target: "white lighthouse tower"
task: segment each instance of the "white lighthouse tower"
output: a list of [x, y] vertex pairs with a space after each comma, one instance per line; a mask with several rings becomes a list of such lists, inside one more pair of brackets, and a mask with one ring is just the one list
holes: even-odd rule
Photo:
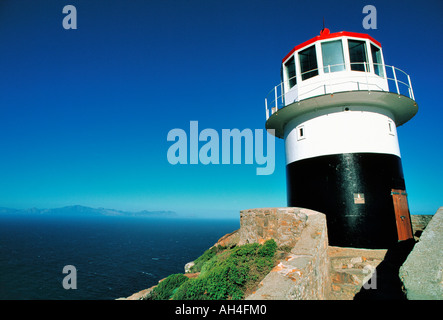
[[275, 129], [275, 136], [285, 139], [288, 206], [303, 207], [323, 212], [327, 218], [330, 245], [372, 248], [386, 248], [400, 240], [411, 238], [412, 233], [396, 127], [403, 125], [417, 113], [418, 109], [414, 96], [409, 75], [397, 68], [385, 64], [381, 44], [367, 34], [344, 32], [330, 33], [328, 29], [323, 29], [320, 35], [294, 47], [283, 59], [281, 72], [282, 82], [271, 91], [266, 99], [266, 129]]

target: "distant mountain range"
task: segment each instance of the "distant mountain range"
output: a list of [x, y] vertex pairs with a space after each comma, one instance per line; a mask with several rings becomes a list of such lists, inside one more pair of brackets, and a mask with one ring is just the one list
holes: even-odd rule
[[118, 210], [102, 208], [94, 208], [78, 205], [72, 206], [67, 206], [59, 208], [47, 209], [30, 208], [28, 209], [15, 209], [0, 207], [0, 214], [32, 214], [39, 215], [46, 214], [59, 215], [92, 216], [134, 216], [157, 217], [175, 217], [176, 213], [172, 211], [149, 211], [145, 210], [136, 212], [133, 212]]

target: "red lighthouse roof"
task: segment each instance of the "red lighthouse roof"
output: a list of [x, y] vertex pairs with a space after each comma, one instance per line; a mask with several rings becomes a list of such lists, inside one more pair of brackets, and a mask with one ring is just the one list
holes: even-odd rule
[[381, 47], [381, 44], [373, 38], [367, 34], [353, 32], [343, 31], [334, 33], [330, 33], [329, 29], [326, 28], [321, 31], [319, 35], [296, 46], [283, 58], [282, 62], [284, 62], [296, 51], [317, 41], [322, 40], [330, 39], [345, 36], [359, 38], [366, 39], [370, 40], [378, 46]]

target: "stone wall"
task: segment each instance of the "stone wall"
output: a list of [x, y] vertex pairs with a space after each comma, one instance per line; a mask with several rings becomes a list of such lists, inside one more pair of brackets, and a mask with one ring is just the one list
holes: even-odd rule
[[263, 243], [267, 240], [274, 239], [278, 246], [293, 246], [299, 240], [307, 222], [308, 217], [307, 212], [312, 212], [311, 210], [287, 207], [279, 208], [261, 208], [245, 210], [240, 211], [240, 226], [239, 237], [240, 235], [239, 245], [250, 243]]
[[[263, 209], [243, 210], [241, 216], [244, 221], [241, 223], [240, 234], [241, 241], [256, 242], [264, 241], [268, 237], [273, 237], [280, 245], [293, 246], [289, 254], [263, 279], [258, 290], [245, 299], [250, 300], [321, 300], [327, 298], [330, 287], [327, 228], [325, 215], [316, 211], [299, 208], [267, 208]], [[254, 226], [262, 230], [258, 237], [253, 235]], [[276, 225], [279, 221], [284, 223], [281, 229]], [[242, 232], [243, 225], [251, 226]]]

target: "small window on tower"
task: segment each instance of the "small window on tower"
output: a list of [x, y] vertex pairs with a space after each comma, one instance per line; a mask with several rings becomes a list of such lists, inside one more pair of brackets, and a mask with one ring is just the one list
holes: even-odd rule
[[305, 133], [304, 126], [300, 126], [296, 128], [297, 132], [297, 140], [305, 139]]
[[388, 121], [388, 127], [390, 136], [391, 135], [395, 135], [394, 127], [394, 123], [392, 121]]

